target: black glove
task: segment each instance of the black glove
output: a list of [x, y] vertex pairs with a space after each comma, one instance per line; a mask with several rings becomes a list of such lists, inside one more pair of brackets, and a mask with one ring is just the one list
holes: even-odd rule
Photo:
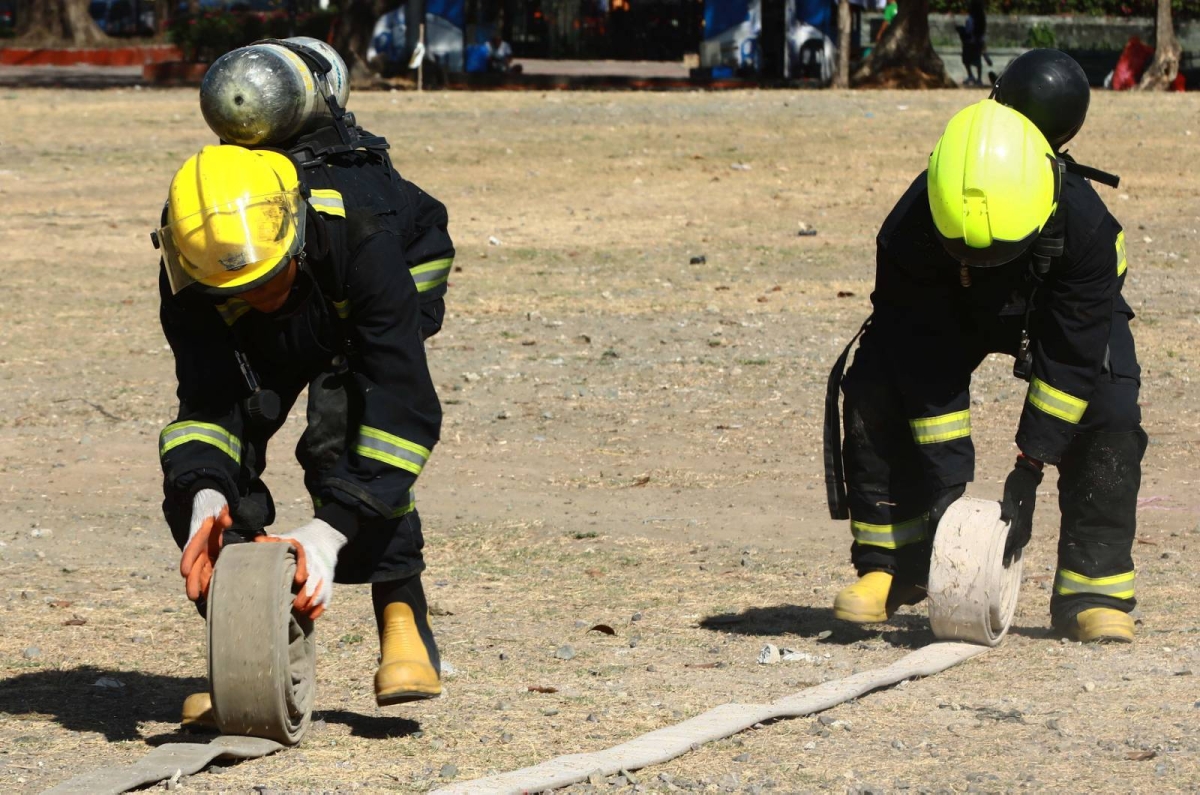
[[965, 493], [965, 483], [956, 485], [944, 487], [935, 491], [933, 495], [929, 512], [929, 527], [931, 536], [935, 534], [939, 523], [948, 507]]
[[1026, 546], [1031, 537], [1033, 516], [1036, 498], [1036, 491], [1042, 480], [1043, 474], [1040, 463], [1021, 454], [1006, 480], [1001, 505], [1001, 519], [1010, 523], [1010, 529], [1006, 540], [1004, 552], [1004, 566], [1010, 565], [1015, 555]]

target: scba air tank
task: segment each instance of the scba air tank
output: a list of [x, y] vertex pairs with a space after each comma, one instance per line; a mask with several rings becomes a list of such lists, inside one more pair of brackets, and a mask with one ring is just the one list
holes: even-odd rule
[[[200, 91], [201, 111], [208, 125], [224, 142], [246, 146], [280, 146], [290, 143], [298, 136], [329, 123], [331, 119], [330, 110], [314, 76], [313, 70], [300, 54], [279, 43], [258, 43], [231, 51], [217, 59], [205, 74]], [[349, 94], [348, 71], [345, 62], [329, 44], [310, 37], [296, 37], [282, 40], [315, 51], [330, 62], [332, 69], [326, 75], [330, 93], [344, 110]]]

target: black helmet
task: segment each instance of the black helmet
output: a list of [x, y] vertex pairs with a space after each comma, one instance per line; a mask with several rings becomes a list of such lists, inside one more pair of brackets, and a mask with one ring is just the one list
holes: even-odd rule
[[992, 97], [999, 102], [1018, 111], [1031, 121], [1045, 136], [1056, 152], [1075, 135], [1083, 125], [1089, 104], [1090, 88], [1086, 75], [1080, 65], [1067, 54], [1055, 49], [1032, 49], [1014, 59], [1002, 73], [993, 90]]

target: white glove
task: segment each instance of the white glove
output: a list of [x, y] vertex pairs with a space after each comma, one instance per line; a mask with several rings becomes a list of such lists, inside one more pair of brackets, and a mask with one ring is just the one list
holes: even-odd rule
[[256, 542], [289, 542], [296, 551], [297, 563], [296, 582], [301, 588], [294, 601], [294, 608], [314, 619], [321, 615], [332, 596], [334, 572], [340, 551], [349, 540], [325, 521], [315, 518], [286, 536], [269, 534], [255, 538]]
[[184, 547], [180, 565], [180, 573], [185, 579], [185, 589], [189, 599], [196, 601], [207, 596], [216, 560], [222, 545], [223, 532], [232, 524], [226, 499], [220, 492], [210, 489], [202, 489], [194, 495], [188, 541]]
[[188, 539], [189, 543], [208, 519], [217, 519], [228, 507], [227, 500], [221, 492], [211, 489], [202, 489], [194, 494]]

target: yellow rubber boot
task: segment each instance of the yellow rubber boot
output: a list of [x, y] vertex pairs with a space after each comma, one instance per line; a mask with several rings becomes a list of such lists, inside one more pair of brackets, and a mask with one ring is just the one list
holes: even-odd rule
[[900, 605], [918, 603], [925, 595], [924, 590], [915, 585], [895, 583], [892, 573], [873, 571], [862, 575], [856, 583], [841, 590], [834, 601], [834, 615], [838, 619], [854, 623], [878, 623], [887, 621]]
[[1092, 608], [1079, 613], [1067, 627], [1066, 634], [1072, 640], [1085, 643], [1102, 642], [1132, 643], [1134, 638], [1134, 620], [1128, 613], [1112, 608]]
[[403, 602], [394, 602], [384, 606], [381, 623], [381, 664], [375, 676], [376, 702], [380, 707], [437, 697], [441, 694], [439, 671], [431, 656], [429, 647], [433, 647], [432, 657], [437, 658], [437, 650], [433, 643], [432, 633], [428, 631], [428, 617], [423, 616], [429, 642], [427, 646], [411, 606]]
[[865, 573], [856, 583], [841, 590], [834, 601], [834, 615], [838, 619], [855, 623], [873, 623], [884, 622], [889, 618], [886, 607], [887, 601], [893, 578], [890, 573], [878, 571]]
[[183, 703], [181, 719], [181, 726], [186, 729], [193, 730], [209, 730], [214, 731], [218, 730], [212, 705], [211, 697], [208, 692], [190, 694]]

